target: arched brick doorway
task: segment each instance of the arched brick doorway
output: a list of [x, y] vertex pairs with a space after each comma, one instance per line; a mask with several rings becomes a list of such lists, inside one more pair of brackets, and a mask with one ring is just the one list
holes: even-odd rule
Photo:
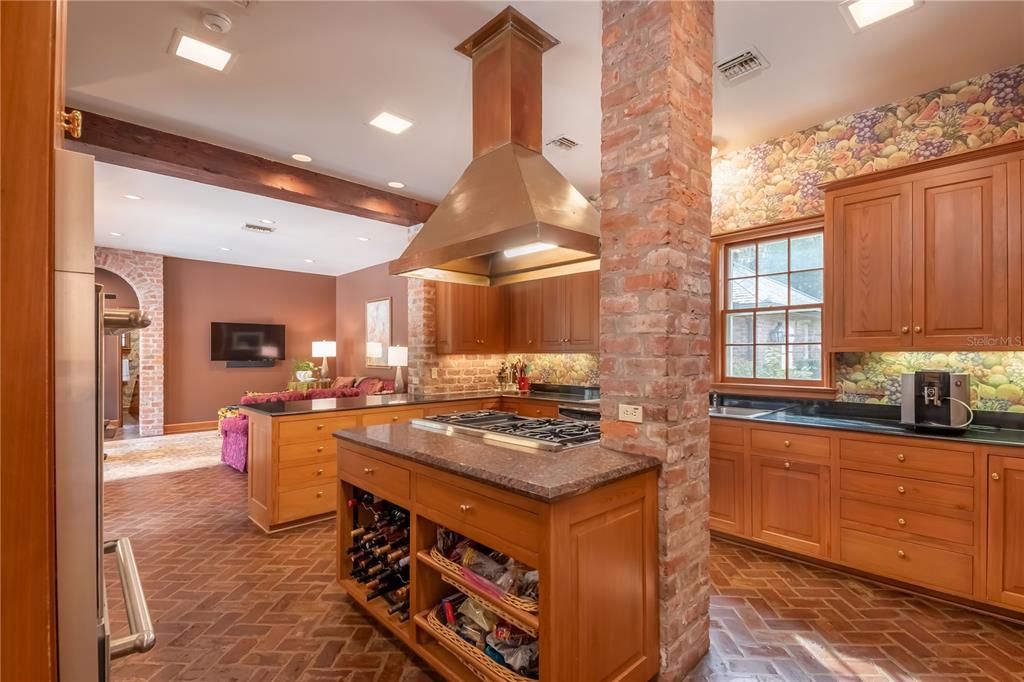
[[141, 436], [162, 435], [164, 422], [164, 343], [163, 256], [142, 252], [96, 247], [95, 265], [121, 277], [130, 285], [137, 295], [140, 308], [148, 313], [152, 322], [149, 327], [140, 331], [139, 338], [139, 431]]

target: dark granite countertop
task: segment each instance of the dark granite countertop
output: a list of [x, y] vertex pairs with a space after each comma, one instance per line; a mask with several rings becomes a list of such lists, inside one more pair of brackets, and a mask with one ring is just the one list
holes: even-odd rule
[[549, 401], [560, 403], [596, 404], [600, 401], [595, 399], [588, 400], [579, 395], [544, 393], [500, 393], [496, 391], [481, 391], [468, 393], [416, 394], [390, 394], [343, 398], [329, 398], [310, 400], [280, 402], [272, 402], [241, 406], [243, 409], [270, 416], [290, 416], [330, 411], [362, 410], [380, 407], [389, 407], [469, 400], [477, 400], [502, 397]]
[[652, 458], [617, 452], [595, 444], [556, 452], [491, 445], [471, 436], [448, 435], [407, 424], [397, 424], [342, 430], [334, 433], [335, 438], [374, 449], [545, 502], [551, 502], [576, 495], [635, 474], [657, 468], [660, 462]]
[[884, 435], [936, 439], [967, 443], [988, 444], [1002, 446], [1024, 446], [1024, 415], [976, 411], [973, 424], [964, 433], [948, 433], [916, 430], [900, 425], [899, 406], [804, 400], [779, 400], [722, 396], [722, 404], [728, 406], [752, 407], [768, 410], [765, 414], [749, 417], [710, 413], [714, 419], [735, 419], [775, 424], [845, 430]]

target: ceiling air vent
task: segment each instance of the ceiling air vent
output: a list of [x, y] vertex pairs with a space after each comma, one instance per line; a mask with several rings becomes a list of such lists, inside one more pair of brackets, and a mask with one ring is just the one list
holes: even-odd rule
[[242, 226], [243, 230], [261, 234], [269, 234], [275, 232], [276, 228], [272, 226], [247, 223]]
[[577, 142], [565, 136], [561, 136], [550, 140], [546, 144], [546, 146], [551, 146], [566, 151], [570, 151], [579, 145]]
[[767, 60], [761, 55], [757, 49], [752, 48], [737, 55], [717, 62], [715, 66], [726, 81], [732, 82], [748, 76], [769, 66]]

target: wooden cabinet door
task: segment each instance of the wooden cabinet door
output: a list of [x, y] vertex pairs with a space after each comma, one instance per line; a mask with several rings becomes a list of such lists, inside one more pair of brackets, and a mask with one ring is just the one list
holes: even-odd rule
[[710, 450], [709, 475], [710, 528], [738, 535], [744, 534], [744, 501], [746, 494], [744, 488], [743, 453], [719, 448], [712, 446]]
[[436, 344], [438, 353], [496, 353], [505, 351], [505, 324], [504, 289], [443, 282], [438, 282], [436, 298]]
[[788, 460], [778, 457], [752, 455], [750, 459], [751, 495], [751, 538], [808, 555], [828, 556], [829, 500], [829, 465]]
[[540, 318], [541, 322], [540, 351], [558, 352], [564, 350], [566, 334], [565, 326], [566, 284], [564, 276], [540, 280]]
[[1007, 164], [1002, 163], [975, 169], [937, 175], [916, 181], [913, 186], [914, 209], [913, 346], [928, 349], [959, 349], [971, 344], [971, 339], [994, 339], [997, 346], [1008, 346], [1008, 299]]
[[577, 351], [598, 351], [600, 334], [599, 323], [600, 285], [598, 272], [587, 272], [565, 276], [565, 326], [566, 350]]
[[475, 312], [475, 321], [478, 337], [477, 341], [478, 347], [475, 352], [488, 353], [501, 353], [506, 351], [505, 326], [505, 287], [488, 287], [470, 286], [475, 290], [472, 295]]
[[826, 235], [830, 245], [826, 273], [831, 268], [827, 313], [832, 319], [832, 350], [893, 350], [911, 345], [912, 302], [911, 293], [912, 255], [911, 184], [901, 183], [828, 198]]
[[540, 347], [540, 311], [541, 281], [528, 281], [508, 286], [506, 327], [507, 331], [507, 351], [514, 353], [536, 353]]
[[990, 600], [1016, 608], [1024, 608], [1024, 505], [1024, 459], [1016, 457], [988, 455], [988, 554], [987, 595]]

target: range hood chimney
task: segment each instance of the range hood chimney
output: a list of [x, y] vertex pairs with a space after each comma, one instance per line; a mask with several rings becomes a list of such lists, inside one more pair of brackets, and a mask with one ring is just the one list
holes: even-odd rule
[[455, 49], [472, 59], [473, 148], [474, 159], [400, 257], [390, 263], [390, 274], [487, 286], [491, 286], [599, 269], [599, 212], [542, 156], [542, 54], [559, 42], [510, 5]]

